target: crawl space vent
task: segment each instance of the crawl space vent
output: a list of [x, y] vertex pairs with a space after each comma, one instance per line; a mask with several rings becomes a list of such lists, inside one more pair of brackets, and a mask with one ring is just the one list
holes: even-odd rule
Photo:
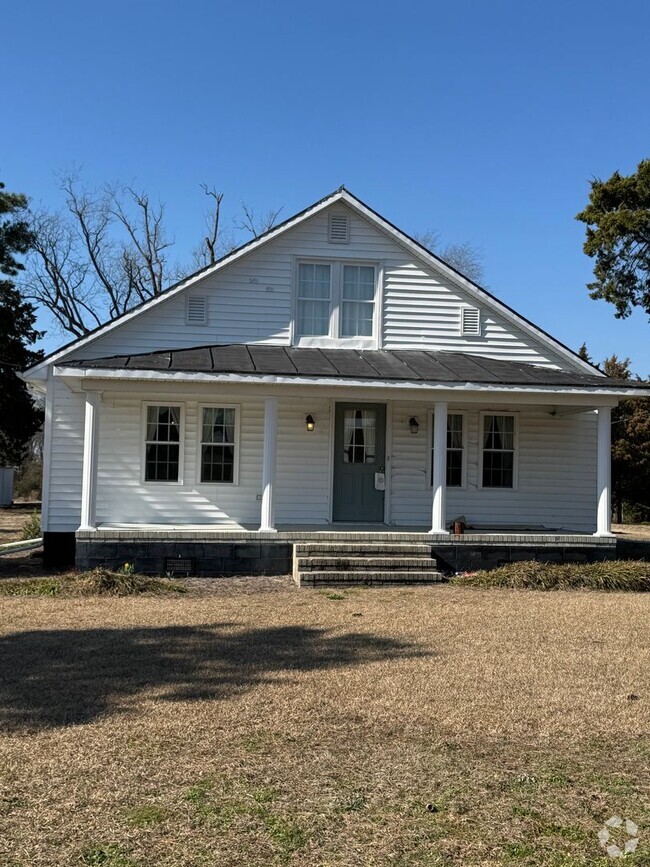
[[461, 307], [461, 335], [466, 336], [480, 336], [481, 330], [480, 315], [480, 311], [478, 308], [470, 307]]
[[178, 576], [189, 577], [195, 573], [194, 558], [189, 558], [175, 557], [173, 558], [165, 558], [164, 567], [165, 574], [174, 577], [180, 577]]
[[328, 236], [329, 243], [349, 243], [350, 237], [350, 222], [348, 214], [338, 213], [333, 213], [329, 215]]
[[203, 325], [207, 323], [207, 298], [204, 296], [188, 296], [187, 301], [187, 323], [193, 325]]

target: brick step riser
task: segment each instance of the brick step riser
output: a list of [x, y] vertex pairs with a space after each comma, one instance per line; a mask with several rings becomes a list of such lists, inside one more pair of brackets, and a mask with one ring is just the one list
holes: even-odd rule
[[321, 572], [299, 573], [300, 584], [318, 586], [339, 586], [351, 584], [371, 585], [380, 584], [417, 584], [421, 583], [432, 584], [442, 583], [445, 579], [440, 573], [432, 572], [407, 572], [403, 573], [386, 571], [373, 573], [365, 572]]
[[410, 571], [440, 571], [435, 560], [419, 560], [415, 558], [406, 558], [401, 560], [388, 558], [372, 558], [356, 560], [345, 558], [316, 558], [312, 561], [308, 559], [300, 559], [297, 564], [297, 570], [301, 572], [322, 571]]
[[353, 545], [349, 546], [296, 546], [295, 553], [296, 558], [315, 557], [376, 557], [380, 558], [395, 557], [431, 557], [432, 551], [431, 546], [410, 546], [402, 548], [395, 548], [391, 546], [376, 546]]

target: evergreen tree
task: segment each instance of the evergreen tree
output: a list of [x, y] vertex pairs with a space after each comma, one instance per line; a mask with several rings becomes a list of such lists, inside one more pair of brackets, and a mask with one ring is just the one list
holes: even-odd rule
[[577, 354], [580, 358], [589, 363], [593, 363], [590, 355], [587, 348], [586, 342], [583, 342], [579, 349]]
[[650, 315], [650, 158], [639, 163], [636, 173], [624, 177], [617, 171], [606, 181], [592, 180], [588, 206], [575, 217], [587, 225], [584, 252], [595, 259], [594, 274], [596, 280], [588, 285], [592, 299], [603, 299], [615, 305], [617, 318], [626, 318], [634, 306], [639, 306]]
[[[624, 516], [624, 506], [628, 509], [634, 519], [647, 520], [650, 516], [650, 401], [642, 398], [623, 400], [612, 412], [612, 469], [613, 503], [617, 522], [621, 523]], [[630, 359], [620, 359], [615, 354], [604, 360], [603, 369], [606, 375], [617, 378], [631, 380], [635, 379], [630, 370]]]
[[32, 305], [24, 301], [10, 278], [15, 276], [24, 268], [15, 255], [27, 253], [32, 240], [28, 225], [24, 217], [27, 201], [25, 195], [6, 192], [4, 184], [0, 182], [0, 466], [20, 464], [27, 443], [38, 429], [42, 421], [42, 413], [36, 408], [24, 382], [18, 378], [17, 373], [33, 364], [41, 358], [42, 354], [28, 349], [41, 335], [34, 329], [35, 311]]

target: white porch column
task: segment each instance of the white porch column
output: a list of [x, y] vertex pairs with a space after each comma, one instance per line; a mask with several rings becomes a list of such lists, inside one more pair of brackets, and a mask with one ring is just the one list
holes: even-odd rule
[[433, 455], [433, 490], [432, 523], [431, 534], [448, 534], [445, 527], [446, 507], [447, 420], [447, 414], [448, 406], [446, 402], [436, 402], [434, 408]]
[[274, 519], [274, 489], [276, 470], [277, 422], [277, 397], [265, 398], [263, 454], [262, 477], [262, 496], [260, 532], [275, 532]]
[[611, 529], [611, 407], [600, 407], [597, 411], [598, 426], [597, 441], [597, 526], [596, 536], [612, 536]]
[[99, 418], [100, 392], [86, 392], [85, 397], [85, 412], [84, 443], [82, 475], [81, 509], [79, 530], [96, 530], [96, 506]]

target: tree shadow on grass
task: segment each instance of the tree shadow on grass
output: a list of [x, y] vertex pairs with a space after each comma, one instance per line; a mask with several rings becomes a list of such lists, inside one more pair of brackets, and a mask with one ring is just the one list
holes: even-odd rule
[[0, 728], [5, 731], [59, 727], [89, 723], [98, 718], [127, 710], [129, 701], [152, 689], [160, 701], [225, 700], [258, 685], [281, 679], [290, 673], [365, 664], [388, 659], [421, 656], [424, 652], [413, 645], [387, 637], [358, 633], [336, 634], [326, 630], [296, 626], [244, 629], [230, 623], [184, 626], [36, 631], [15, 633], [0, 638]]

